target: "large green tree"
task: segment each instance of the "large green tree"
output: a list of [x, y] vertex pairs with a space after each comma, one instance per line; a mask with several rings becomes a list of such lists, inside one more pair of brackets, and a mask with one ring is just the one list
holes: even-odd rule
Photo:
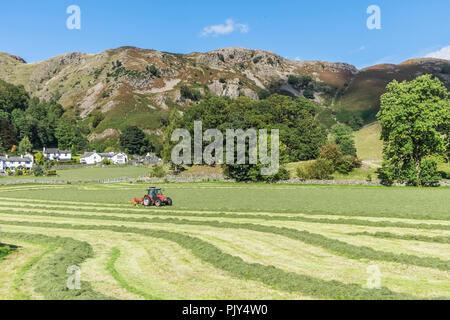
[[0, 79], [0, 111], [4, 111], [10, 113], [15, 109], [20, 109], [24, 110], [27, 109], [29, 96], [23, 86], [17, 86], [8, 83]]
[[335, 144], [341, 149], [343, 155], [356, 156], [357, 151], [353, 135], [354, 134], [352, 128], [344, 124], [335, 124], [331, 129], [331, 133], [333, 136]]
[[145, 134], [142, 130], [135, 126], [127, 126], [119, 136], [120, 144], [122, 150], [128, 153], [142, 155], [149, 151], [149, 142]]
[[[174, 129], [187, 129], [193, 137], [194, 121], [202, 121], [203, 131], [209, 129], [219, 129], [225, 137], [226, 129], [240, 129], [244, 130], [253, 129], [268, 129], [270, 135], [270, 129], [278, 129], [280, 134], [280, 164], [291, 161], [297, 161], [315, 159], [319, 153], [319, 147], [326, 143], [326, 131], [315, 118], [317, 106], [314, 102], [304, 98], [294, 99], [290, 97], [275, 94], [263, 100], [253, 100], [248, 97], [240, 97], [236, 99], [214, 96], [209, 96], [196, 105], [192, 106], [181, 115], [176, 111], [171, 114], [171, 121], [165, 132], [166, 145], [163, 153], [165, 160], [170, 160], [170, 154], [173, 144], [169, 142]], [[235, 164], [226, 166], [225, 172], [237, 180], [265, 180], [259, 175], [260, 165]], [[205, 148], [210, 142], [204, 142]]]
[[396, 180], [414, 185], [425, 185], [429, 179], [423, 178], [434, 174], [429, 172], [435, 168], [428, 158], [437, 154], [445, 154], [448, 147], [448, 137], [450, 122], [450, 106], [449, 93], [440, 80], [429, 75], [425, 75], [408, 82], [400, 82], [394, 81], [387, 85], [387, 91], [381, 98], [381, 109], [377, 115], [382, 127], [381, 137], [384, 143], [384, 163], [381, 172], [381, 178], [387, 180]]
[[58, 148], [66, 150], [72, 150], [73, 153], [75, 153], [85, 149], [87, 147], [88, 143], [80, 127], [79, 127], [74, 119], [66, 118], [62, 118], [59, 122], [55, 130], [55, 136], [58, 141]]
[[29, 153], [32, 151], [33, 147], [28, 137], [24, 137], [20, 142], [18, 148], [19, 153], [23, 155], [24, 154]]

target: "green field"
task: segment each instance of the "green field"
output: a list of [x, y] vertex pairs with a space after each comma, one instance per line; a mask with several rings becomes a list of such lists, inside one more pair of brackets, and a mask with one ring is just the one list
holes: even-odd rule
[[[156, 208], [131, 207], [127, 202], [144, 193], [146, 185], [121, 183], [104, 185], [94, 184], [70, 185], [17, 185], [0, 187], [0, 224], [2, 228], [2, 244], [18, 247], [0, 260], [0, 299], [291, 299], [450, 299], [450, 188], [421, 189], [417, 188], [342, 187], [222, 183], [174, 184], [159, 185], [174, 199], [174, 207]], [[66, 290], [69, 266], [80, 266], [82, 273], [80, 290]], [[367, 288], [369, 266], [376, 266], [381, 272], [381, 289]]]
[[63, 169], [57, 170], [57, 176], [44, 177], [24, 176], [6, 176], [0, 177], [0, 182], [4, 181], [27, 180], [33, 179], [44, 180], [82, 181], [95, 180], [103, 180], [108, 179], [123, 178], [127, 177], [132, 178], [137, 178], [141, 176], [146, 175], [152, 170], [147, 167], [143, 166], [113, 166], [109, 167], [88, 167], [69, 169]]
[[356, 144], [358, 158], [365, 160], [373, 160], [382, 159], [383, 144], [380, 139], [381, 135], [381, 125], [377, 122], [364, 127], [358, 131], [355, 135], [355, 146]]

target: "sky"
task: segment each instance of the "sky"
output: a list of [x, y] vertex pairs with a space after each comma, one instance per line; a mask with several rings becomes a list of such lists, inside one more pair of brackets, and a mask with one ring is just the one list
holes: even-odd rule
[[[289, 59], [308, 60], [319, 60], [349, 63], [361, 68], [381, 63], [399, 63], [410, 58], [430, 56], [450, 59], [450, 0], [348, 0], [334, 1], [316, 0], [312, 1], [294, 0], [229, 0], [225, 1], [209, 0], [174, 0], [170, 1], [142, 0], [117, 1], [113, 0], [14, 0], [0, 3], [0, 51], [20, 56], [28, 62], [37, 62], [63, 53], [76, 52], [96, 53], [109, 49], [124, 46], [132, 46], [176, 53], [205, 52], [224, 47], [241, 47], [271, 51]], [[68, 18], [72, 28], [77, 19], [70, 19], [75, 11], [66, 12], [69, 7], [74, 5], [80, 9], [80, 29], [70, 29], [66, 26]], [[374, 19], [375, 10], [367, 13], [368, 7], [376, 5], [380, 11], [379, 19]], [[380, 29], [373, 28], [379, 22]], [[368, 27], [369, 18], [372, 30]]]

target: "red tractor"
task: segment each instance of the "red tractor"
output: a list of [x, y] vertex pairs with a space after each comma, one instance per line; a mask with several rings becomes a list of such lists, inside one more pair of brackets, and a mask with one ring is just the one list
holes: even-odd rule
[[161, 189], [156, 187], [152, 187], [148, 189], [147, 193], [143, 198], [139, 199], [135, 198], [131, 203], [135, 205], [139, 205], [140, 204], [144, 206], [154, 206], [159, 207], [164, 205], [171, 206], [172, 206], [173, 202], [171, 198], [164, 196]]

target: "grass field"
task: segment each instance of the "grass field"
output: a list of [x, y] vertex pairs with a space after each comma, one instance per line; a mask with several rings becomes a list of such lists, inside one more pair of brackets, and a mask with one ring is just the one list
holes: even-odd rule
[[382, 159], [383, 144], [380, 139], [381, 133], [381, 125], [377, 122], [364, 127], [355, 134], [355, 143], [357, 150], [357, 154], [360, 159], [365, 160], [371, 160]]
[[[145, 184], [105, 184], [0, 186], [0, 221], [3, 244], [18, 247], [0, 260], [0, 299], [311, 299], [450, 299], [450, 188], [427, 189], [370, 187], [340, 187], [221, 183], [169, 184], [161, 185], [166, 193], [174, 199], [174, 206], [159, 209], [128, 206], [127, 201], [144, 194]], [[67, 290], [67, 268], [75, 265], [81, 268], [81, 290]], [[381, 289], [367, 288], [368, 266], [377, 266], [381, 272]]]
[[98, 180], [121, 178], [125, 177], [136, 178], [147, 174], [152, 170], [147, 167], [143, 166], [113, 166], [109, 167], [88, 167], [69, 169], [65, 169], [57, 170], [57, 176], [44, 177], [24, 176], [8, 176], [0, 177], [0, 182], [4, 181], [37, 179], [44, 180], [54, 180], [75, 181]]

